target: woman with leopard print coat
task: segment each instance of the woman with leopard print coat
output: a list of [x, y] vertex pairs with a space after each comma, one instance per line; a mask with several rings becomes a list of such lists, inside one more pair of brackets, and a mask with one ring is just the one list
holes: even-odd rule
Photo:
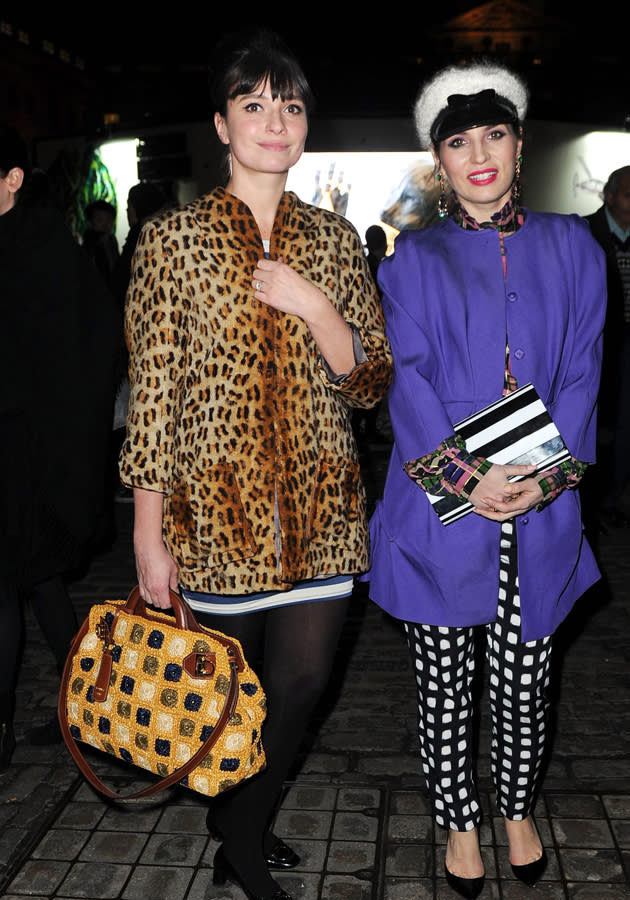
[[181, 591], [201, 623], [236, 636], [262, 679], [269, 707], [263, 734], [267, 770], [213, 801], [207, 823], [223, 840], [215, 858], [215, 884], [231, 876], [252, 898], [288, 898], [269, 871], [299, 865], [297, 854], [270, 831], [273, 811], [314, 707], [326, 684], [356, 575], [368, 568], [368, 532], [365, 496], [351, 423], [352, 407], [372, 407], [385, 395], [391, 376], [391, 356], [378, 297], [357, 232], [338, 214], [310, 206], [285, 189], [288, 172], [301, 156], [307, 134], [311, 92], [295, 57], [274, 34], [259, 31], [227, 40], [220, 49], [213, 79], [214, 122], [220, 141], [229, 149], [230, 171], [228, 184], [178, 210], [171, 210], [144, 224], [136, 252], [126, 311], [131, 393], [126, 442], [121, 455], [121, 480], [134, 489], [135, 514], [134, 543], [141, 595], [155, 607], [170, 607], [169, 590]]

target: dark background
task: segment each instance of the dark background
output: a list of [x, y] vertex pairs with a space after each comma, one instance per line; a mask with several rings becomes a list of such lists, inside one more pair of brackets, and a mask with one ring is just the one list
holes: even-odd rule
[[519, 3], [512, 0], [484, 4], [464, 2], [354, 6], [350, 12], [343, 6], [296, 2], [288, 7], [271, 6], [268, 20], [261, 13], [261, 6], [223, 3], [220, 8], [193, 3], [105, 5], [85, 4], [69, 13], [52, 6], [31, 13], [16, 8], [11, 14], [12, 22], [25, 28], [33, 37], [44, 36], [84, 59], [87, 71], [98, 80], [98, 104], [120, 116], [120, 127], [209, 118], [206, 88], [206, 66], [210, 48], [221, 33], [245, 25], [268, 24], [283, 35], [302, 62], [314, 90], [319, 116], [408, 116], [420, 84], [435, 69], [458, 58], [440, 36], [440, 29], [459, 15], [473, 10], [496, 10], [497, 18], [509, 15], [540, 22], [540, 42], [527, 53], [511, 53], [506, 60], [529, 79], [531, 94], [530, 117], [589, 122], [621, 128], [630, 120], [630, 79], [628, 75], [628, 4], [594, 3], [585, 6], [565, 0]]

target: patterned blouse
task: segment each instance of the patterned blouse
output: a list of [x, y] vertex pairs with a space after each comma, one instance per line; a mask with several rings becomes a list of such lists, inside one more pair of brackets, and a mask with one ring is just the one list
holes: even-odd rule
[[[489, 460], [467, 453], [463, 438], [456, 433], [444, 440], [434, 451], [421, 457], [410, 460], [404, 464], [404, 471], [425, 491], [436, 496], [454, 494], [463, 500], [468, 500], [481, 478], [490, 468], [492, 464]], [[507, 260], [505, 250], [505, 237], [517, 231], [524, 222], [525, 212], [510, 199], [502, 209], [487, 222], [479, 223], [469, 215], [459, 203], [450, 216], [461, 228], [475, 230], [494, 228], [498, 231], [504, 278], [507, 270]], [[572, 458], [538, 475], [544, 500], [535, 508], [539, 511], [565, 489], [576, 489], [588, 465]], [[517, 382], [511, 371], [509, 344], [506, 344], [505, 372], [503, 396], [519, 388]]]

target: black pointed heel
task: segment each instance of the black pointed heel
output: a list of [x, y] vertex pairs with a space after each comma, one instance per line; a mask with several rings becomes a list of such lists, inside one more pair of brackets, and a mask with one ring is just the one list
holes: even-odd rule
[[541, 877], [546, 869], [548, 864], [548, 860], [546, 852], [544, 849], [540, 858], [528, 864], [518, 866], [511, 863], [512, 872], [516, 878], [528, 886], [533, 888]]
[[268, 868], [274, 870], [285, 870], [294, 868], [299, 865], [301, 860], [297, 853], [282, 840], [278, 838], [270, 851], [265, 854], [265, 858]]
[[485, 874], [476, 878], [469, 879], [458, 876], [450, 872], [445, 863], [444, 867], [446, 880], [451, 889], [458, 893], [467, 900], [475, 900], [479, 895], [483, 888], [485, 880]]
[[226, 858], [222, 846], [216, 851], [213, 864], [214, 869], [213, 874], [213, 885], [222, 886], [229, 880], [238, 885], [244, 892], [249, 900], [294, 900], [289, 894], [279, 887], [270, 894], [262, 895], [253, 894], [242, 882], [233, 867]]
[[[265, 860], [267, 865], [270, 870], [286, 870], [294, 868], [300, 864], [301, 859], [297, 853], [280, 838], [276, 838], [275, 842], [270, 850], [265, 853]], [[209, 810], [206, 819], [206, 823], [210, 836], [217, 841], [222, 841], [223, 837], [218, 829], [211, 820], [211, 814]]]
[[449, 871], [445, 863], [444, 867], [446, 879], [449, 886], [467, 900], [475, 900], [479, 895], [483, 888], [485, 880], [485, 875], [475, 878], [469, 879], [458, 876]]

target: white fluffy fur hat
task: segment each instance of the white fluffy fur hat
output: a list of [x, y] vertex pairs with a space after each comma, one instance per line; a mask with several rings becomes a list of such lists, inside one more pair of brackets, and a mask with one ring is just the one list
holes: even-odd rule
[[[483, 91], [494, 90], [499, 103], [503, 98], [514, 108], [518, 122], [522, 122], [526, 115], [528, 103], [528, 91], [524, 82], [512, 71], [500, 65], [490, 62], [482, 61], [463, 66], [452, 65], [440, 71], [422, 88], [414, 107], [414, 115], [415, 125], [422, 149], [429, 149], [432, 143], [432, 130], [438, 116], [445, 111], [449, 105], [449, 97], [456, 95], [466, 95], [469, 99]], [[470, 121], [465, 127], [486, 124], [498, 124], [503, 118], [495, 118], [495, 122], [487, 121]], [[464, 125], [460, 124], [451, 133], [463, 130]]]

